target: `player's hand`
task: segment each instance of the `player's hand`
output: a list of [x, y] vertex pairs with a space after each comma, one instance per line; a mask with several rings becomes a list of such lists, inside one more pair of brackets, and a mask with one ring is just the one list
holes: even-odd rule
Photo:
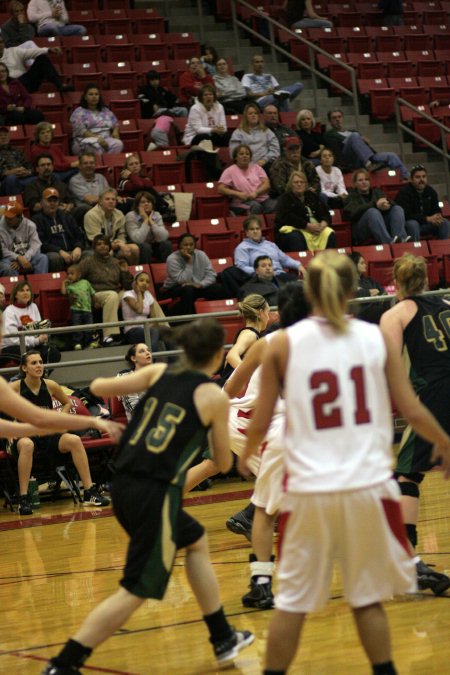
[[431, 458], [431, 462], [436, 462], [440, 460], [440, 467], [444, 474], [444, 479], [449, 479], [450, 475], [450, 442], [445, 445], [436, 445], [434, 446]]
[[240, 475], [244, 478], [249, 478], [252, 474], [251, 470], [249, 468], [247, 463], [247, 459], [240, 456], [239, 458], [238, 456], [237, 468]]
[[102, 433], [108, 433], [113, 439], [115, 443], [118, 443], [120, 439], [125, 428], [125, 426], [121, 423], [114, 422], [114, 421], [97, 418], [95, 427]]

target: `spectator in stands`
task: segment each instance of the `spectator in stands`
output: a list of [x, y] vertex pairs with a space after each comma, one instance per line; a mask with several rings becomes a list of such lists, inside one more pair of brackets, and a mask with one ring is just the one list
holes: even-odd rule
[[71, 264], [79, 262], [84, 248], [84, 239], [81, 231], [71, 214], [59, 208], [59, 192], [54, 188], [47, 188], [42, 192], [41, 210], [33, 216], [41, 243], [41, 252], [46, 254], [49, 262], [48, 271], [53, 272], [64, 270]]
[[398, 26], [403, 25], [403, 0], [379, 0], [378, 7], [383, 13], [382, 21], [382, 25], [387, 26]]
[[6, 289], [4, 285], [0, 283], [0, 312], [3, 312], [5, 308], [6, 304]]
[[178, 315], [187, 315], [196, 313], [194, 303], [197, 298], [216, 299], [223, 299], [227, 296], [222, 286], [216, 282], [217, 275], [213, 268], [210, 260], [205, 252], [196, 248], [195, 238], [188, 233], [181, 236], [178, 241], [178, 250], [170, 254], [167, 259], [167, 276], [161, 289], [160, 294], [162, 298], [176, 298], [177, 300], [174, 310]]
[[42, 153], [35, 158], [35, 168], [37, 176], [34, 180], [28, 182], [25, 188], [23, 197], [25, 206], [29, 209], [31, 214], [33, 215], [41, 210], [41, 200], [43, 191], [48, 188], [53, 188], [58, 191], [60, 202], [59, 208], [69, 212], [74, 208], [75, 203], [74, 198], [67, 184], [57, 179], [53, 174], [54, 168], [52, 155], [49, 153]]
[[[221, 282], [230, 297], [237, 297], [241, 286], [254, 274], [254, 262], [258, 256], [268, 256], [272, 261], [274, 273], [279, 284], [294, 280], [299, 276], [303, 276], [303, 269], [299, 261], [295, 261], [287, 255], [274, 243], [269, 241], [263, 237], [261, 222], [257, 216], [248, 216], [244, 221], [243, 225], [245, 237], [241, 243], [234, 250], [234, 266], [228, 268], [221, 273]], [[295, 277], [292, 273], [286, 273], [284, 268], [295, 271]]]
[[[11, 77], [15, 79], [19, 79], [21, 83], [29, 93], [38, 91], [43, 81], [47, 81], [53, 84], [57, 90], [61, 92], [68, 91], [71, 87], [63, 84], [59, 75], [47, 55], [49, 53], [61, 54], [61, 49], [58, 47], [30, 48], [26, 49], [19, 47], [12, 47], [6, 48], [4, 40], [0, 35], [0, 62], [5, 64], [8, 68]], [[27, 70], [27, 61], [34, 59], [32, 64]]]
[[169, 234], [164, 225], [161, 214], [155, 210], [155, 200], [153, 195], [146, 191], [141, 191], [136, 194], [134, 201], [133, 209], [126, 214], [125, 219], [125, 225], [128, 239], [139, 246], [140, 256], [139, 260], [141, 264], [151, 263], [155, 257], [159, 262], [165, 262], [168, 256], [172, 251], [172, 245], [168, 238]]
[[[70, 454], [74, 465], [84, 486], [83, 506], [91, 508], [109, 506], [110, 502], [108, 498], [101, 496], [92, 481], [87, 455], [81, 439], [77, 434], [67, 433], [46, 436], [24, 437], [15, 441], [15, 450], [18, 454], [19, 504], [19, 515], [31, 515], [33, 511], [28, 492], [28, 485], [31, 474], [33, 461], [33, 454], [35, 449], [46, 455], [49, 462], [54, 470], [54, 465], [64, 460], [57, 459], [58, 455]], [[63, 412], [67, 413], [71, 410], [72, 404], [70, 399], [57, 382], [44, 378], [44, 367], [42, 355], [37, 350], [30, 350], [22, 356], [20, 370], [21, 378], [9, 384], [12, 389], [31, 402], [45, 408], [53, 409], [53, 400], [59, 401]]]
[[95, 241], [97, 235], [101, 234], [107, 236], [111, 241], [111, 248], [114, 255], [118, 258], [124, 258], [128, 263], [133, 265], [139, 263], [139, 246], [134, 243], [127, 243], [125, 228], [125, 217], [123, 213], [116, 208], [117, 200], [117, 191], [112, 188], [108, 188], [100, 194], [98, 204], [91, 209], [85, 214], [84, 221], [84, 228], [88, 241], [92, 243]]
[[[124, 286], [127, 280], [118, 260], [111, 253], [111, 242], [109, 237], [103, 234], [99, 234], [94, 237], [92, 244], [94, 251], [93, 255], [84, 257], [79, 264], [80, 277], [88, 280], [95, 290], [94, 303], [102, 308], [102, 323], [118, 322], [118, 311]], [[111, 327], [102, 327], [103, 335], [102, 346], [112, 346], [120, 341], [120, 332], [117, 326]]]
[[207, 73], [199, 57], [191, 57], [189, 64], [189, 70], [180, 75], [179, 81], [180, 97], [179, 95], [180, 103], [184, 106], [188, 106], [192, 105], [200, 90], [206, 83], [214, 86], [214, 81], [211, 75]]
[[79, 157], [79, 172], [70, 179], [69, 184], [70, 193], [74, 196], [75, 204], [73, 214], [79, 226], [83, 226], [84, 216], [86, 212], [98, 203], [99, 195], [110, 187], [104, 175], [95, 171], [96, 167], [96, 154], [92, 151], [83, 151]]
[[293, 171], [300, 171], [306, 174], [308, 182], [308, 189], [318, 195], [320, 194], [320, 179], [313, 164], [307, 160], [302, 161], [301, 156], [301, 142], [297, 136], [291, 135], [284, 140], [284, 150], [282, 156], [273, 163], [269, 172], [272, 190], [272, 194], [279, 196], [285, 193], [289, 179]]
[[16, 276], [21, 273], [31, 274], [36, 273], [46, 273], [48, 269], [48, 257], [41, 252], [41, 242], [38, 236], [36, 225], [30, 220], [23, 216], [23, 208], [19, 202], [10, 202], [5, 208], [3, 215], [0, 221], [0, 248], [1, 252], [0, 269], [0, 276]]
[[367, 263], [362, 253], [355, 251], [348, 255], [356, 267], [358, 278], [358, 286], [355, 294], [357, 298], [368, 297], [373, 297], [386, 294], [385, 289], [375, 280], [367, 276]]
[[283, 148], [285, 139], [293, 135], [292, 129], [288, 126], [280, 122], [280, 116], [278, 108], [272, 104], [268, 104], [263, 109], [262, 116], [263, 114], [263, 121], [267, 128], [273, 131], [278, 140], [280, 147], [280, 152]]
[[231, 210], [238, 215], [272, 213], [276, 206], [276, 200], [269, 197], [270, 183], [269, 179], [263, 168], [257, 164], [252, 162], [252, 151], [248, 145], [240, 144], [235, 147], [233, 153], [233, 164], [225, 169], [219, 179], [218, 192], [227, 197], [231, 198]]
[[311, 111], [307, 109], [299, 110], [296, 120], [297, 130], [297, 134], [301, 140], [302, 144], [302, 155], [309, 160], [315, 165], [319, 164], [320, 160], [320, 152], [325, 146], [325, 142], [322, 133], [315, 131], [316, 121]]
[[288, 111], [288, 99], [293, 100], [300, 94], [304, 87], [303, 83], [297, 82], [291, 85], [281, 87], [275, 77], [269, 73], [264, 73], [264, 59], [262, 54], [255, 54], [252, 59], [252, 72], [243, 75], [242, 83], [246, 90], [248, 97], [256, 101], [261, 108], [268, 104], [275, 104], [280, 111]]
[[0, 113], [3, 117], [4, 122], [9, 125], [35, 124], [42, 121], [44, 117], [41, 111], [32, 107], [31, 97], [25, 88], [18, 79], [11, 79], [8, 68], [4, 63], [0, 63]]
[[292, 171], [287, 184], [286, 191], [278, 200], [275, 221], [275, 241], [283, 251], [317, 251], [336, 247], [336, 236], [330, 226], [331, 222], [331, 217], [328, 210], [318, 196], [309, 190], [306, 174], [299, 171]]
[[371, 187], [370, 174], [365, 168], [354, 171], [352, 182], [354, 187], [350, 191], [344, 209], [344, 217], [350, 220], [352, 229], [352, 240], [354, 244], [364, 244], [369, 238], [373, 238], [376, 243], [396, 243], [402, 241], [408, 241], [412, 238], [405, 231], [405, 217], [403, 209], [390, 201], [380, 189]]
[[10, 144], [10, 132], [8, 127], [4, 126], [0, 126], [0, 190], [2, 195], [14, 195], [21, 194], [27, 183], [34, 179], [32, 173], [31, 164], [26, 158], [22, 150]]
[[165, 114], [169, 114], [175, 117], [183, 117], [187, 116], [188, 112], [187, 108], [180, 105], [177, 97], [172, 91], [160, 85], [160, 73], [155, 70], [150, 70], [146, 76], [147, 85], [139, 87], [138, 93], [138, 97], [141, 103], [142, 117], [147, 118], [157, 117]]
[[216, 72], [213, 77], [218, 99], [223, 106], [227, 114], [241, 114], [246, 106], [250, 101], [247, 96], [246, 90], [239, 79], [235, 76], [229, 74], [229, 68], [228, 63], [225, 58], [221, 57], [216, 62]]
[[418, 241], [425, 235], [431, 234], [439, 239], [448, 239], [450, 235], [450, 223], [442, 214], [439, 204], [439, 198], [437, 192], [428, 183], [428, 176], [426, 168], [419, 164], [411, 168], [410, 181], [400, 189], [395, 198], [395, 203], [402, 207], [405, 217], [405, 229], [414, 241]]
[[[148, 274], [144, 271], [137, 273], [134, 278], [131, 290], [125, 291], [122, 297], [121, 304], [123, 321], [138, 320], [143, 321], [149, 318], [159, 318], [165, 315], [160, 306], [149, 290], [150, 286], [150, 279]], [[145, 341], [145, 335], [143, 326], [124, 326], [124, 339], [127, 344], [141, 343]], [[157, 351], [160, 337], [158, 324], [150, 325], [150, 334], [152, 350]]]
[[348, 194], [346, 189], [342, 172], [338, 167], [333, 166], [334, 158], [332, 151], [327, 148], [323, 148], [320, 154], [320, 165], [316, 167], [316, 172], [320, 178], [321, 192], [321, 199], [326, 198], [327, 205], [333, 208], [342, 208], [345, 204]]
[[149, 177], [145, 174], [139, 153], [131, 153], [126, 156], [124, 167], [121, 173], [118, 188], [122, 195], [119, 200], [125, 198], [129, 204], [130, 199], [133, 199], [140, 192], [145, 191], [151, 194], [155, 203], [157, 210], [166, 211], [167, 207], [161, 195], [155, 190]]
[[203, 140], [211, 140], [214, 146], [226, 147], [230, 139], [230, 134], [227, 130], [227, 126], [224, 108], [217, 100], [215, 86], [207, 84], [202, 87], [198, 93], [197, 102], [193, 105], [189, 111], [188, 118], [183, 137], [183, 144], [188, 145], [197, 145]]
[[229, 145], [231, 158], [233, 156], [234, 150], [239, 145], [245, 144], [251, 148], [253, 161], [268, 171], [271, 163], [280, 156], [280, 148], [276, 135], [269, 129], [268, 129], [260, 119], [260, 109], [255, 103], [246, 105], [244, 110], [243, 117], [239, 126], [232, 134]]
[[287, 0], [285, 5], [286, 15], [286, 19], [288, 26], [292, 26], [295, 28], [305, 28], [318, 27], [331, 28], [333, 25], [331, 21], [317, 14], [314, 9], [312, 0]]
[[[76, 264], [70, 264], [67, 269], [67, 276], [63, 281], [61, 285], [61, 293], [68, 296], [70, 308], [71, 325], [78, 326], [92, 324], [94, 323], [92, 308], [93, 299], [95, 295], [95, 290], [87, 279], [81, 279], [80, 267]], [[93, 348], [99, 348], [99, 343], [94, 338], [92, 331], [87, 330], [83, 331], [77, 331], [71, 332], [71, 337], [73, 349], [78, 351], [86, 347]]]
[[71, 113], [70, 120], [73, 130], [73, 142], [72, 147], [74, 154], [78, 154], [82, 151], [90, 150], [99, 155], [106, 153], [119, 153], [123, 151], [124, 145], [120, 139], [118, 119], [105, 105], [99, 89], [96, 84], [87, 84], [80, 99], [80, 105]]
[[255, 274], [244, 283], [239, 292], [239, 298], [245, 298], [251, 294], [257, 294], [263, 297], [266, 301], [268, 306], [276, 306], [278, 302], [279, 285], [273, 270], [273, 265], [270, 257], [262, 255], [256, 258], [253, 264]]
[[59, 144], [53, 142], [54, 130], [52, 125], [48, 122], [43, 121], [36, 125], [34, 133], [34, 142], [31, 148], [31, 157], [33, 161], [41, 154], [50, 154], [53, 160], [54, 172], [55, 177], [62, 181], [67, 181], [78, 172], [79, 160], [69, 161], [64, 154]]
[[75, 35], [82, 36], [86, 34], [86, 29], [83, 25], [69, 24], [69, 17], [64, 0], [30, 0], [27, 7], [27, 13], [30, 22], [36, 24], [38, 35], [43, 37], [54, 36], [68, 36]]
[[206, 44], [202, 45], [200, 58], [205, 69], [207, 73], [213, 76], [216, 74], [216, 63], [219, 57], [217, 51], [212, 44]]
[[[152, 363], [153, 362], [152, 353], [149, 348], [145, 343], [139, 343], [131, 346], [125, 355], [125, 359], [130, 367], [121, 371], [116, 375], [119, 377], [128, 375]], [[122, 402], [128, 422], [131, 421], [134, 410], [144, 392], [128, 394], [118, 398]]]
[[1, 26], [1, 34], [7, 48], [20, 46], [24, 48], [37, 46], [33, 42], [35, 34], [34, 26], [28, 22], [24, 5], [18, 0], [11, 0], [8, 5], [8, 11], [11, 18]]
[[378, 153], [369, 145], [369, 139], [362, 136], [356, 131], [346, 129], [344, 123], [344, 116], [342, 110], [329, 110], [328, 117], [331, 129], [327, 130], [324, 136], [325, 144], [334, 152], [337, 165], [344, 165], [354, 169], [361, 168], [365, 168], [369, 171], [373, 171], [386, 166], [392, 169], [399, 169], [401, 175], [404, 180], [408, 179], [409, 173], [406, 167], [395, 153], [389, 152]]

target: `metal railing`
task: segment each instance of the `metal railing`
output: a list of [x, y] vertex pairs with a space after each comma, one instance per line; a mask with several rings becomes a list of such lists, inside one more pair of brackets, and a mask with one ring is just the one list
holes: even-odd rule
[[[449, 166], [450, 156], [447, 150], [446, 139], [446, 135], [450, 135], [450, 128], [441, 123], [441, 122], [424, 111], [402, 98], [395, 98], [395, 105], [396, 125], [397, 129], [402, 160], [404, 159], [405, 151], [404, 147], [405, 143], [402, 131], [423, 143], [442, 157], [443, 165], [443, 174], [446, 185], [447, 199], [450, 199], [450, 179]], [[420, 117], [430, 122], [440, 130], [441, 140], [442, 147], [437, 146], [427, 139], [413, 130], [413, 129], [402, 121], [401, 112], [401, 107], [405, 107], [410, 110], [418, 117]]]

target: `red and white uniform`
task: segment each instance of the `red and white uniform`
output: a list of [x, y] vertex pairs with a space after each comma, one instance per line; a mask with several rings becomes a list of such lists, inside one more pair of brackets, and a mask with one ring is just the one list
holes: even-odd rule
[[354, 607], [361, 607], [415, 589], [415, 567], [409, 553], [399, 505], [400, 494], [392, 475], [392, 423], [390, 402], [385, 375], [386, 348], [378, 327], [353, 319], [349, 320], [349, 330], [342, 334], [334, 332], [325, 319], [314, 317], [298, 323], [288, 329], [289, 355], [285, 379], [287, 430], [285, 442], [286, 494], [283, 503], [285, 526], [283, 534], [277, 606], [284, 611], [307, 612], [320, 608], [326, 603], [334, 561], [338, 560], [341, 566], [346, 600]]
[[[254, 456], [250, 459], [249, 464], [252, 471], [257, 477], [253, 494], [251, 500], [256, 506], [264, 508], [269, 515], [276, 513], [280, 507], [282, 496], [282, 480], [284, 472], [283, 456], [285, 423], [285, 405], [283, 400], [278, 398], [270, 426], [258, 456]], [[252, 413], [260, 393], [260, 381], [261, 365], [255, 371], [250, 379], [244, 396], [230, 400], [229, 428], [231, 450], [239, 456], [245, 447], [246, 435]], [[268, 343], [276, 333], [272, 333], [264, 337]]]

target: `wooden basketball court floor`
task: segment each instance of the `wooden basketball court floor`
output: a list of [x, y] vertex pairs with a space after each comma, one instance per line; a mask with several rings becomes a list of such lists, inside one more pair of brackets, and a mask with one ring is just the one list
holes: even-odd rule
[[[31, 517], [22, 518], [3, 509], [0, 514], [0, 613], [2, 626], [0, 644], [0, 674], [39, 674], [49, 656], [53, 656], [95, 605], [118, 587], [127, 539], [109, 510], [90, 510], [61, 501], [55, 504], [46, 504]], [[200, 614], [184, 576], [184, 557], [182, 553], [176, 557], [174, 572], [165, 600], [161, 603], [148, 600], [126, 626], [95, 651], [85, 668], [85, 672], [125, 675], [205, 675], [218, 672]], [[227, 531], [224, 524], [227, 517], [245, 505], [252, 485], [239, 480], [217, 484], [206, 493], [191, 493], [187, 500], [188, 510], [204, 524], [208, 532], [212, 559], [220, 584], [224, 606], [232, 624], [256, 632], [255, 644], [241, 652], [235, 663], [227, 672], [254, 675], [261, 672], [271, 611], [244, 609], [240, 599], [249, 582], [248, 557], [250, 547], [246, 540]], [[450, 672], [450, 597], [437, 598], [426, 591], [413, 596], [396, 598], [386, 604], [392, 632], [394, 658], [400, 675], [442, 675]], [[328, 608], [309, 618], [304, 633], [302, 645], [290, 672], [307, 675], [356, 675], [370, 673], [371, 669], [359, 644], [349, 611], [342, 597], [341, 581], [337, 569], [334, 573]], [[450, 573], [450, 486], [435, 472], [424, 481], [419, 532], [419, 548], [426, 562], [436, 564], [438, 570]]]

